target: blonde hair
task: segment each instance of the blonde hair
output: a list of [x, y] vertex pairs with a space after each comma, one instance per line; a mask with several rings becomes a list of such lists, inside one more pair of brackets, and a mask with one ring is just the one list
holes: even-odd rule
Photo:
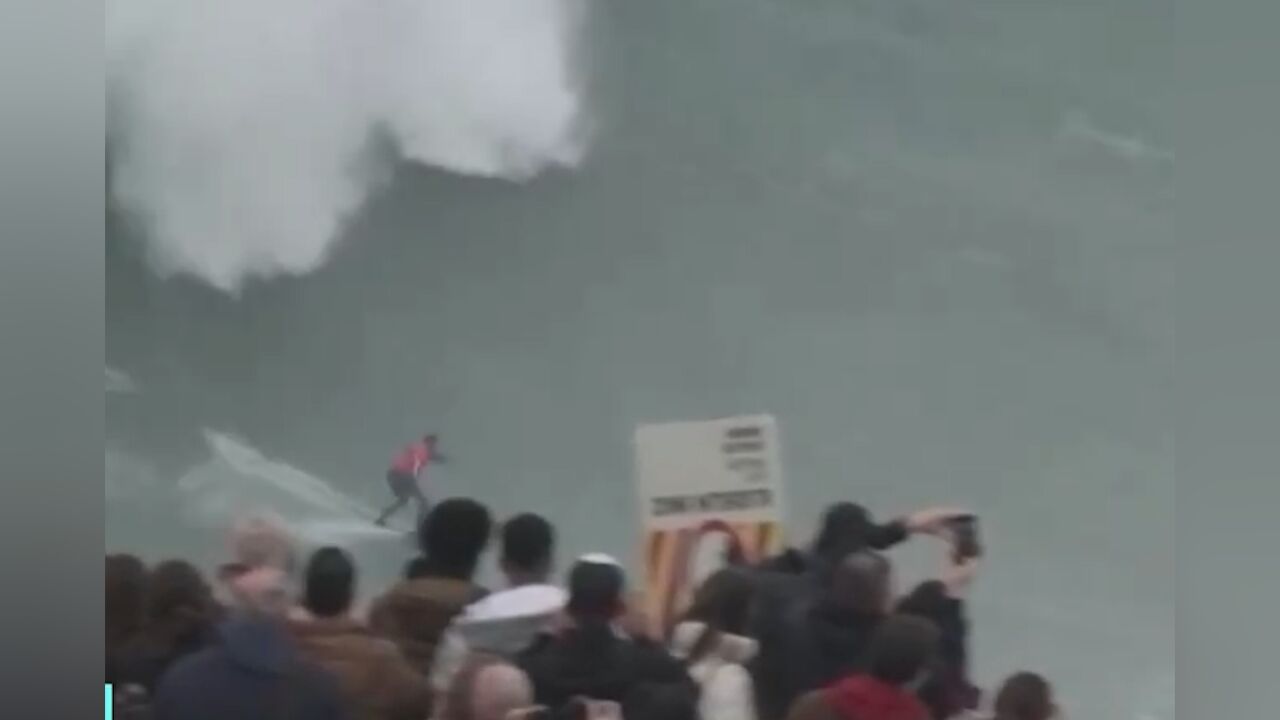
[[277, 516], [263, 511], [241, 518], [231, 529], [230, 548], [234, 563], [246, 569], [273, 568], [287, 573], [293, 570], [295, 559], [293, 540], [283, 520]]
[[293, 540], [283, 520], [277, 516], [263, 511], [243, 517], [234, 524], [230, 534], [229, 543], [232, 561], [220, 567], [219, 575], [233, 605], [241, 609], [282, 617], [292, 605], [293, 591], [291, 575], [295, 560]]

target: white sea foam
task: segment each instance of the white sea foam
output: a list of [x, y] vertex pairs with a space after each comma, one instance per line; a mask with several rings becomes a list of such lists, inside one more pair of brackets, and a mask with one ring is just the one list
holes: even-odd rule
[[1092, 145], [1101, 149], [1110, 154], [1129, 161], [1140, 162], [1172, 163], [1175, 159], [1174, 152], [1150, 144], [1139, 137], [1125, 135], [1104, 130], [1098, 127], [1089, 116], [1081, 112], [1072, 112], [1065, 117], [1061, 130], [1061, 136], [1067, 139]]
[[586, 145], [579, 83], [572, 61], [586, 0], [106, 0], [108, 119], [114, 198], [143, 221], [151, 257], [161, 272], [191, 274], [231, 292], [250, 278], [309, 272], [325, 262], [347, 221], [386, 173], [371, 162], [368, 148], [374, 131], [390, 132], [405, 159], [459, 173], [520, 180], [551, 166], [577, 164]]
[[243, 440], [225, 433], [205, 431], [211, 454], [209, 460], [191, 469], [180, 478], [177, 485], [183, 510], [195, 522], [205, 526], [228, 527], [235, 518], [267, 508], [280, 515], [301, 538], [312, 544], [330, 543], [350, 546], [361, 542], [390, 540], [402, 538], [403, 530], [379, 528], [372, 523], [378, 512], [369, 505], [337, 490], [329, 483], [281, 460], [269, 457]]

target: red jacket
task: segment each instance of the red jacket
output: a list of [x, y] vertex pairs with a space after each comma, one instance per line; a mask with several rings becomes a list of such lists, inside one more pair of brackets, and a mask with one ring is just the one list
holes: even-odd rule
[[850, 720], [928, 720], [929, 712], [915, 696], [903, 689], [866, 675], [858, 675], [843, 680], [828, 688], [828, 700], [841, 716]]
[[407, 446], [397, 455], [392, 464], [391, 469], [397, 472], [405, 473], [416, 477], [431, 460], [431, 449], [425, 441], [420, 440]]

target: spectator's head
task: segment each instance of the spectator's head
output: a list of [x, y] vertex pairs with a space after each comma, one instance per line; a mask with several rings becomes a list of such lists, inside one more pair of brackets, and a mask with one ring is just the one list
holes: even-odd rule
[[866, 548], [873, 523], [870, 513], [860, 505], [848, 502], [842, 502], [828, 506], [813, 545], [813, 554], [829, 563], [835, 563], [848, 554], [860, 551]]
[[933, 624], [925, 620], [911, 616], [895, 615], [888, 618], [878, 626], [868, 646], [867, 653], [867, 673], [883, 682], [897, 686], [904, 686], [921, 680], [936, 656], [939, 640], [939, 632]]
[[125, 554], [106, 555], [105, 566], [105, 582], [106, 634], [110, 645], [133, 634], [142, 626], [146, 612], [147, 572], [144, 564], [136, 556]]
[[496, 663], [487, 666], [476, 673], [472, 693], [473, 720], [502, 720], [510, 711], [529, 706], [533, 701], [533, 689], [527, 676], [515, 666], [505, 663]]
[[616, 561], [606, 555], [593, 554], [584, 556], [577, 561], [569, 573], [567, 612], [578, 623], [590, 623], [611, 622], [624, 611], [625, 574]]
[[295, 562], [293, 541], [283, 521], [272, 515], [263, 513], [249, 516], [236, 523], [231, 532], [230, 544], [232, 563], [242, 569], [274, 568], [286, 573], [292, 572]]
[[555, 538], [554, 530], [548, 521], [539, 515], [526, 513], [515, 516], [504, 524], [502, 530], [502, 547], [501, 568], [512, 586], [546, 582], [552, 570]]
[[265, 514], [258, 514], [240, 521], [233, 527], [230, 542], [233, 560], [220, 568], [219, 577], [228, 592], [230, 603], [237, 609], [274, 616], [283, 616], [289, 608], [292, 594], [290, 576], [294, 566], [294, 551], [293, 542], [283, 522], [277, 517]]
[[948, 613], [949, 598], [945, 585], [939, 580], [930, 580], [920, 584], [898, 602], [898, 612], [935, 621]]
[[316, 617], [327, 618], [344, 615], [349, 611], [354, 597], [356, 573], [354, 564], [348, 553], [338, 547], [325, 547], [318, 550], [311, 556], [306, 569], [304, 597], [304, 603], [307, 610]]
[[623, 703], [623, 716], [628, 720], [698, 720], [699, 716], [697, 691], [691, 686], [680, 684], [643, 684], [629, 692]]
[[463, 498], [454, 498], [443, 501], [432, 508], [419, 527], [420, 548], [426, 557], [430, 574], [460, 580], [471, 580], [477, 568], [480, 557], [486, 547], [492, 531], [490, 514], [486, 507], [474, 500]]
[[1000, 688], [995, 699], [995, 720], [1049, 720], [1057, 715], [1057, 709], [1052, 696], [1052, 689], [1048, 681], [1038, 674], [1027, 672], [1020, 672], [1009, 677]]
[[423, 436], [422, 440], [429, 448], [433, 448], [437, 445], [438, 441], [438, 436], [433, 433], [428, 433]]
[[870, 551], [861, 551], [847, 556], [836, 565], [827, 581], [824, 602], [826, 608], [841, 614], [878, 615], [888, 612], [892, 601], [892, 571], [889, 561], [883, 555]]
[[500, 659], [482, 655], [475, 655], [470, 658], [455, 676], [443, 700], [438, 720], [503, 720], [510, 712], [532, 705], [534, 699], [532, 686], [526, 675], [516, 667]]
[[211, 590], [197, 568], [189, 562], [178, 560], [168, 560], [158, 564], [152, 571], [149, 578], [147, 595], [148, 615], [152, 623], [165, 623], [188, 617], [208, 618], [213, 607]]
[[702, 623], [706, 629], [688, 652], [687, 662], [694, 663], [711, 650], [722, 634], [746, 635], [756, 587], [750, 575], [742, 569], [730, 567], [718, 571], [709, 577], [697, 590], [690, 608], [685, 615], [685, 620]]

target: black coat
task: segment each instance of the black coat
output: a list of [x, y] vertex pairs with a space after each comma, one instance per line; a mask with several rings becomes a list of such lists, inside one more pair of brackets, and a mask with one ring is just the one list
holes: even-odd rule
[[759, 653], [750, 665], [756, 690], [758, 710], [761, 720], [781, 720], [795, 701], [808, 692], [822, 688], [843, 677], [862, 670], [865, 653], [871, 637], [883, 616], [836, 612], [825, 609], [810, 597], [791, 604], [776, 617], [758, 626]]
[[[813, 552], [792, 548], [788, 548], [781, 553], [765, 559], [758, 565], [758, 569], [765, 572], [796, 575], [803, 574], [821, 574], [831, 562], [836, 562], [840, 558], [822, 558]], [[866, 528], [865, 545], [844, 548], [845, 553], [866, 549], [881, 551], [889, 549], [904, 542], [911, 534], [902, 520], [895, 520], [884, 524], [871, 524]]]
[[644, 639], [630, 639], [614, 635], [610, 627], [583, 630], [571, 629], [558, 636], [544, 636], [518, 657], [518, 664], [526, 672], [533, 686], [537, 704], [558, 708], [575, 697], [624, 702], [632, 691], [645, 686], [673, 684], [693, 688], [693, 682], [683, 664], [674, 658], [660, 645]]
[[920, 689], [919, 696], [930, 709], [935, 718], [948, 718], [967, 710], [972, 710], [978, 705], [980, 692], [969, 680], [969, 629], [964, 602], [958, 598], [950, 597], [942, 583], [935, 580], [920, 584], [898, 604], [898, 612], [923, 618], [932, 622], [939, 631], [939, 653], [929, 678]]
[[170, 628], [157, 626], [147, 628], [122, 647], [115, 658], [116, 684], [140, 686], [150, 695], [154, 693], [160, 679], [169, 668], [184, 657], [204, 649], [214, 643], [217, 638], [212, 622]]
[[216, 643], [207, 649], [185, 657], [170, 669], [159, 683], [152, 708], [155, 720], [335, 720], [346, 718], [336, 680], [317, 667], [298, 658], [286, 631], [280, 623], [264, 619], [239, 617], [229, 620], [218, 627]]

